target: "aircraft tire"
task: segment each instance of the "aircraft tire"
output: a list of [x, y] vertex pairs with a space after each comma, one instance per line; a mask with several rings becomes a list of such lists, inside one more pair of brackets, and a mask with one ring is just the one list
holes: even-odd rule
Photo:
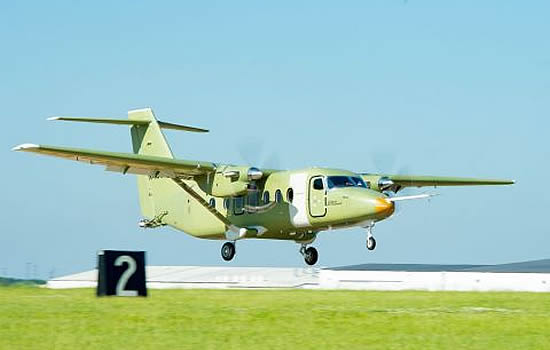
[[311, 266], [316, 264], [318, 260], [318, 252], [314, 247], [310, 247], [306, 249], [304, 253], [304, 259], [306, 263], [307, 264]]
[[376, 247], [376, 241], [374, 237], [369, 237], [367, 240], [367, 248], [369, 251], [373, 251]]
[[236, 251], [235, 245], [231, 242], [227, 242], [222, 246], [221, 251], [222, 258], [226, 261], [230, 261], [234, 258]]

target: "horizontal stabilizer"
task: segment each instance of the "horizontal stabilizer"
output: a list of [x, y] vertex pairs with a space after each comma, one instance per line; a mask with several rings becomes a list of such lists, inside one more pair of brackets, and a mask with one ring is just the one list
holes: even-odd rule
[[158, 121], [159, 126], [164, 129], [168, 129], [185, 131], [194, 132], [206, 133], [210, 131], [209, 130], [190, 126], [187, 126], [176, 124], [160, 121]]
[[[121, 119], [105, 118], [74, 117], [58, 116], [48, 118], [48, 120], [55, 121], [87, 122], [89, 123], [111, 124], [116, 125], [149, 125], [150, 121], [148, 120]], [[209, 130], [195, 127], [176, 124], [160, 121], [158, 121], [158, 125], [162, 128], [167, 129], [195, 132], [200, 132], [202, 133], [209, 132]]]

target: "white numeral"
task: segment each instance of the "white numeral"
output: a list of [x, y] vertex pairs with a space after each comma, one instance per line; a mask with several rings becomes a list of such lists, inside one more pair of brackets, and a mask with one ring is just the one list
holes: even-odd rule
[[116, 289], [116, 296], [137, 296], [139, 292], [132, 290], [125, 290], [128, 281], [135, 272], [137, 264], [135, 260], [131, 257], [127, 255], [123, 255], [118, 257], [115, 261], [115, 266], [122, 266], [124, 262], [128, 264], [127, 268], [121, 276], [117, 284]]

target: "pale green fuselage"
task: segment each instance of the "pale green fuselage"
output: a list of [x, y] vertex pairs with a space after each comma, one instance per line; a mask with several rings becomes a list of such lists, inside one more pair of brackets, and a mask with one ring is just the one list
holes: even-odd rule
[[[392, 215], [394, 210], [393, 205], [380, 207], [380, 199], [385, 196], [379, 192], [361, 187], [327, 188], [327, 176], [351, 176], [360, 177], [360, 175], [344, 170], [317, 168], [275, 172], [257, 182], [258, 191], [244, 196], [223, 198], [210, 195], [214, 175], [203, 176], [184, 181], [207, 202], [215, 201], [215, 209], [234, 226], [250, 229], [244, 238], [278, 239], [302, 242], [312, 241], [319, 231], [356, 226], [364, 226], [384, 219]], [[151, 178], [147, 176], [138, 176], [138, 184], [142, 214], [148, 218], [162, 216], [162, 223], [199, 238], [226, 240], [227, 225], [210, 212], [205, 206], [169, 178]], [[244, 203], [265, 204], [265, 195], [267, 191], [270, 202], [277, 202], [273, 208], [261, 213], [248, 213], [243, 208]], [[323, 189], [316, 189], [312, 182], [320, 178], [323, 182]]]

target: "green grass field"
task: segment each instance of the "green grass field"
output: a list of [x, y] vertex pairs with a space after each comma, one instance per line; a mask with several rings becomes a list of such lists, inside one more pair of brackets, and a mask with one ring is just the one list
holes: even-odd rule
[[550, 295], [523, 293], [451, 293], [403, 292], [302, 291], [288, 290], [225, 291], [203, 290], [150, 291], [150, 298], [96, 298], [93, 290], [51, 290], [35, 287], [1, 287], [0, 292], [0, 349], [252, 349], [550, 349]]

